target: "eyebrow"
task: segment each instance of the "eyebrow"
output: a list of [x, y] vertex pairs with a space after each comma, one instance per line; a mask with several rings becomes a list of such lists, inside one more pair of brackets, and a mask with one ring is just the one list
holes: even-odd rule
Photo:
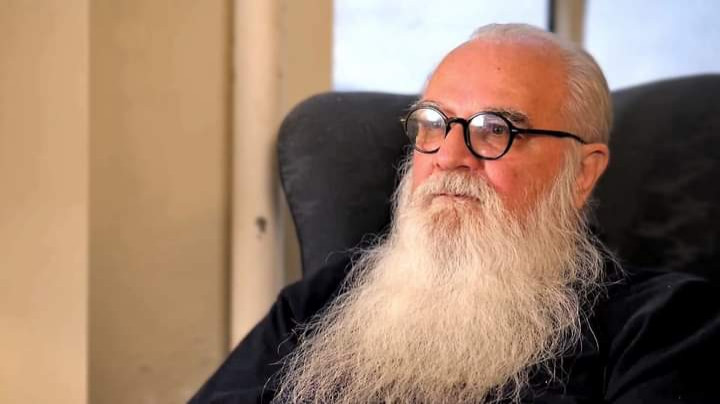
[[[530, 118], [524, 113], [516, 109], [509, 107], [491, 107], [479, 112], [490, 112], [502, 116], [510, 121], [514, 124], [521, 126], [530, 127], [531, 123]], [[419, 100], [412, 104], [411, 108], [423, 106], [431, 106], [439, 109], [444, 112], [448, 109], [444, 107], [440, 103], [432, 100]]]

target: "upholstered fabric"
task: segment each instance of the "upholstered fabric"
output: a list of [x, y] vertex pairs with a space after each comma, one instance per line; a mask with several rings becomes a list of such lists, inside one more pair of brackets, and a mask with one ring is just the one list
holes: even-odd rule
[[396, 169], [407, 149], [408, 142], [399, 120], [415, 97], [398, 95], [371, 93], [327, 93], [310, 98], [299, 105], [287, 116], [280, 130], [278, 152], [281, 180], [295, 224], [300, 243], [304, 273], [315, 271], [327, 263], [334, 263], [343, 260], [349, 249], [371, 239], [386, 228], [390, 217], [390, 197], [396, 185]]
[[[611, 141], [611, 163], [595, 194], [597, 226], [603, 239], [628, 264], [712, 275], [719, 271], [720, 245], [720, 97], [720, 75], [707, 75], [657, 82], [613, 92], [615, 120]], [[415, 100], [416, 96], [373, 93], [336, 93], [317, 95], [298, 105], [286, 118], [280, 130], [278, 148], [281, 179], [296, 226], [301, 246], [303, 270], [307, 273], [345, 258], [354, 247], [361, 246], [386, 230], [390, 215], [390, 197], [397, 183], [396, 168], [409, 147], [399, 122], [406, 108]]]
[[610, 147], [611, 159], [609, 167], [596, 192], [598, 221], [608, 245], [617, 251], [623, 260], [636, 266], [649, 266], [667, 270], [687, 271], [709, 275], [718, 275], [720, 263], [720, 75], [683, 78], [658, 82], [618, 91], [613, 94], [615, 118]]

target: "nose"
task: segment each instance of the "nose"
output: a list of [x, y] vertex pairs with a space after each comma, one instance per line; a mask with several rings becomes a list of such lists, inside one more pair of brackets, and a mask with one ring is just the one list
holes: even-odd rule
[[483, 164], [483, 160], [478, 158], [473, 155], [465, 143], [462, 123], [454, 123], [444, 140], [443, 144], [435, 155], [435, 165], [439, 168], [443, 170], [468, 169], [472, 170], [478, 168]]

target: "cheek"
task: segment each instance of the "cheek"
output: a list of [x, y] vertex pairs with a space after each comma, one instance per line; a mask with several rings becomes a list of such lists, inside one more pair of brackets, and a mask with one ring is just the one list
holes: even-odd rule
[[509, 209], [517, 211], [525, 211], [536, 204], [541, 194], [554, 183], [555, 179], [562, 169], [564, 164], [567, 148], [559, 139], [547, 138], [536, 138], [532, 143], [518, 144], [518, 147], [499, 160], [487, 163], [485, 169], [488, 180], [504, 200]]
[[414, 190], [428, 177], [432, 174], [432, 170], [433, 164], [432, 155], [425, 154], [414, 152], [413, 156], [412, 177], [412, 189]]
[[487, 180], [501, 197], [510, 211], [517, 212], [524, 212], [534, 206], [545, 188], [550, 183], [553, 176], [547, 166], [517, 165], [494, 165], [488, 164], [486, 167]]
[[501, 197], [508, 207], [512, 210], [520, 205], [522, 200], [526, 198], [526, 194], [529, 187], [528, 176], [522, 175], [521, 171], [513, 167], [509, 167], [498, 164], [487, 164], [485, 168], [487, 181]]

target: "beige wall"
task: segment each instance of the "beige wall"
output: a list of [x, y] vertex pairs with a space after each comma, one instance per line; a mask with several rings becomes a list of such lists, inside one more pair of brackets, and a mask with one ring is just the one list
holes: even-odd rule
[[236, 3], [235, 15], [234, 72], [236, 78], [234, 106], [233, 250], [231, 324], [232, 329], [230, 345], [234, 346], [267, 311], [281, 286], [289, 280], [298, 277], [298, 252], [293, 230], [277, 181], [277, 162], [275, 158], [275, 142], [277, 130], [282, 119], [292, 106], [307, 96], [331, 89], [332, 0], [278, 0], [258, 2], [249, 1]]
[[145, 1], [141, 0], [94, 0], [91, 7], [91, 87], [90, 266], [90, 397], [92, 403], [176, 403], [185, 401], [210, 374], [224, 356], [227, 343], [227, 297], [229, 193], [229, 101], [230, 3], [223, 0], [202, 1], [190, 0]]
[[35, 2], [3, 0], [0, 4], [0, 403], [84, 403], [86, 399], [87, 349], [87, 256], [88, 98], [88, 11], [87, 1], [47, 2], [40, 9]]
[[[0, 0], [0, 253], [0, 403], [184, 403], [225, 357], [228, 348], [267, 310], [279, 287], [297, 271], [297, 254], [281, 203], [274, 155], [276, 130], [284, 114], [300, 99], [330, 88], [331, 0], [232, 1], [228, 0], [100, 0], [31, 2], [19, 0]], [[268, 237], [254, 245], [260, 215], [266, 218]], [[249, 25], [268, 34], [264, 37], [242, 30]], [[261, 117], [250, 131], [245, 125], [249, 117]]]

